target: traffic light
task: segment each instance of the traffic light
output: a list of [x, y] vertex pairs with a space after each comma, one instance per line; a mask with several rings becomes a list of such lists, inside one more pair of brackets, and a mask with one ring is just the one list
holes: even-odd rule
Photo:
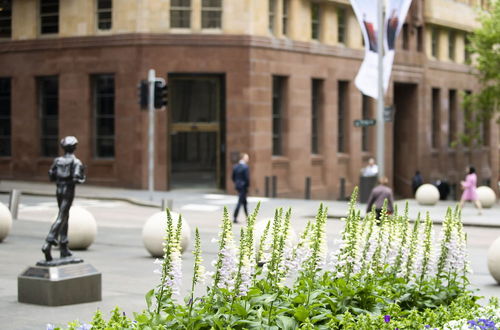
[[154, 86], [154, 109], [158, 109], [162, 108], [167, 105], [167, 99], [168, 89], [167, 85], [166, 85], [162, 87], [162, 83], [157, 81]]
[[141, 80], [141, 81], [138, 85], [138, 105], [139, 103], [141, 109], [148, 109], [148, 96], [149, 92], [148, 83], [146, 80]]

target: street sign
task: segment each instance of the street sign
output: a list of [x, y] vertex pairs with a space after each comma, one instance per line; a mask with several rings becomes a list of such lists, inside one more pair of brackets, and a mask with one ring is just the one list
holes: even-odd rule
[[384, 108], [384, 122], [391, 122], [393, 121], [394, 107], [395, 106], [387, 106], [385, 107]]
[[374, 119], [363, 119], [361, 120], [354, 120], [354, 126], [357, 127], [362, 127], [373, 126], [376, 124], [376, 120]]

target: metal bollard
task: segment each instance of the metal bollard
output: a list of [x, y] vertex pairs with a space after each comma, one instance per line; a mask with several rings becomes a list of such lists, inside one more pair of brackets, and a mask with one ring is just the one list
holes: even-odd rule
[[311, 199], [311, 177], [306, 177], [305, 182], [305, 199], [307, 200]]
[[345, 178], [340, 178], [340, 195], [339, 200], [345, 200], [346, 198], [345, 193], [346, 195], [346, 189], [345, 184], [346, 186], [346, 182]]
[[270, 178], [269, 176], [265, 176], [265, 197], [270, 197], [271, 193], [270, 192]]
[[9, 209], [11, 213], [13, 219], [17, 219], [18, 217], [18, 209], [21, 192], [20, 190], [14, 189], [10, 191], [9, 198]]
[[272, 197], [275, 198], [277, 197], [277, 176], [272, 176]]
[[171, 199], [162, 199], [161, 202], [161, 209], [163, 212], [167, 208], [170, 210], [172, 210], [173, 206], [173, 200]]

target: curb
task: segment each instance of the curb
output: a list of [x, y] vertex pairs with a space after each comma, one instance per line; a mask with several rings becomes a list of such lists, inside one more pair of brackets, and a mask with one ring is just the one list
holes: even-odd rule
[[[142, 201], [137, 199], [124, 197], [95, 196], [75, 194], [75, 198], [92, 199], [97, 200], [120, 201], [129, 203], [134, 205], [146, 207], [159, 208], [161, 207], [161, 204], [150, 202]], [[55, 197], [55, 193], [42, 192], [38, 191], [31, 191], [19, 190], [21, 195], [32, 196], [51, 197]], [[5, 194], [10, 194], [10, 191], [6, 190], [0, 190], [0, 193]]]
[[[128, 203], [133, 205], [145, 207], [158, 208], [162, 208], [160, 203], [149, 202], [132, 198], [124, 197], [97, 196], [93, 195], [80, 195], [78, 194], [74, 197], [76, 198], [111, 201], [120, 201]], [[33, 191], [19, 190], [21, 195], [32, 196], [51, 197], [55, 197], [55, 193], [51, 193], [39, 191]], [[500, 228], [500, 224], [478, 223], [473, 223], [463, 222], [464, 227], [492, 228]], [[333, 220], [339, 220], [346, 217], [346, 214], [338, 215], [340, 214], [331, 214], [326, 218]], [[0, 194], [10, 194], [11, 190], [0, 190]], [[442, 221], [435, 221], [434, 219], [433, 223], [437, 225], [442, 225]], [[309, 216], [302, 216], [305, 218], [315, 218], [316, 215], [311, 215]], [[410, 222], [415, 222], [415, 219], [410, 219]]]

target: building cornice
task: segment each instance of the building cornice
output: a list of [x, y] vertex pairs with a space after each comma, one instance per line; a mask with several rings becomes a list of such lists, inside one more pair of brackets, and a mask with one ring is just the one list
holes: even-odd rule
[[123, 47], [136, 46], [176, 46], [199, 47], [237, 47], [260, 48], [278, 50], [318, 55], [350, 58], [362, 60], [364, 54], [364, 50], [353, 49], [341, 46], [334, 46], [317, 43], [293, 41], [294, 40], [254, 36], [242, 35], [218, 35], [196, 34], [166, 34], [134, 33], [132, 34], [120, 34], [105, 36], [70, 37], [4, 41], [0, 42], [0, 54], [33, 51], [60, 50], [78, 48]]
[[452, 62], [445, 62], [432, 60], [428, 60], [427, 68], [431, 70], [445, 71], [459, 73], [469, 74], [473, 74], [476, 72], [475, 71], [472, 67], [465, 64], [461, 64]]

